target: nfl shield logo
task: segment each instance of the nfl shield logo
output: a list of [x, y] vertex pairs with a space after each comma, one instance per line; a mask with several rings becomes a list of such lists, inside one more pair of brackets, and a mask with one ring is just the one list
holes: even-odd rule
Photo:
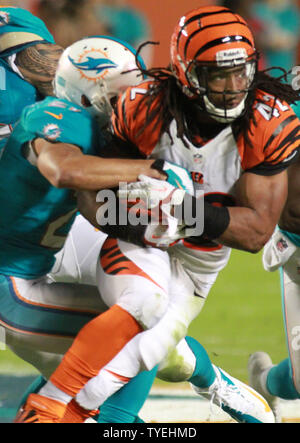
[[284, 250], [288, 248], [288, 245], [284, 238], [282, 238], [277, 242], [276, 247], [279, 252], [284, 252]]

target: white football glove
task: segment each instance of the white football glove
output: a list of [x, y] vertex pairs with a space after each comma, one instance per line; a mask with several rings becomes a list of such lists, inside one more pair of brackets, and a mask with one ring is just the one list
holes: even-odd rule
[[[129, 183], [125, 189], [119, 190], [118, 194], [119, 198], [126, 199], [130, 201], [137, 199], [147, 200], [149, 209], [155, 207], [160, 202], [166, 201], [174, 190], [174, 188], [179, 189], [188, 193], [194, 196], [194, 186], [191, 175], [187, 169], [173, 163], [163, 160], [158, 159], [153, 163], [152, 167], [158, 170], [166, 173], [167, 177], [166, 181], [154, 179], [144, 175], [139, 175], [139, 182]], [[172, 197], [173, 204], [181, 204], [175, 202], [176, 197], [179, 201], [183, 193], [176, 192]]]
[[126, 188], [118, 190], [118, 194], [119, 198], [126, 199], [130, 202], [139, 199], [144, 200], [147, 204], [147, 208], [152, 208], [156, 207], [160, 203], [164, 202], [166, 203], [172, 200], [173, 204], [181, 204], [186, 191], [183, 189], [177, 188], [168, 182], [167, 181], [151, 178], [145, 175], [141, 175], [138, 177], [140, 181], [136, 182], [127, 184]]
[[127, 206], [128, 210], [136, 211], [137, 207], [131, 207], [130, 203], [139, 201], [141, 207], [148, 209], [148, 222], [145, 226], [143, 242], [148, 246], [159, 247], [167, 247], [175, 243], [182, 238], [186, 237], [184, 229], [185, 227], [180, 218], [174, 216], [174, 212], [182, 203], [186, 192], [194, 196], [194, 185], [190, 174], [188, 170], [171, 162], [161, 160], [157, 160], [152, 167], [164, 172], [168, 175], [166, 180], [159, 180], [140, 174], [138, 182], [127, 184], [127, 187], [119, 190], [118, 197], [123, 201], [127, 200], [128, 204]]
[[262, 259], [264, 268], [266, 271], [273, 272], [277, 270], [281, 267], [285, 265], [294, 254], [298, 248], [286, 235], [278, 229], [273, 234], [270, 240], [266, 244], [264, 248], [263, 253]]
[[154, 179], [144, 175], [139, 175], [139, 182], [127, 184], [127, 188], [118, 191], [119, 198], [129, 202], [143, 201], [143, 205], [148, 209], [148, 223], [145, 227], [144, 238], [144, 244], [157, 247], [167, 247], [175, 243], [180, 239], [184, 237], [184, 225], [181, 220], [173, 216], [177, 206], [182, 204], [186, 191], [175, 187], [166, 181]]
[[191, 175], [188, 170], [182, 167], [168, 161], [164, 161], [162, 169], [167, 175], [167, 179], [166, 181], [175, 187], [182, 189], [189, 193], [189, 194], [194, 195], [194, 187]]
[[145, 230], [144, 235], [144, 245], [148, 246], [160, 248], [167, 248], [173, 245], [186, 236], [185, 231], [185, 226], [178, 223], [178, 219], [177, 219], [169, 215], [164, 217], [167, 222], [166, 221], [161, 225], [152, 224], [148, 224]]

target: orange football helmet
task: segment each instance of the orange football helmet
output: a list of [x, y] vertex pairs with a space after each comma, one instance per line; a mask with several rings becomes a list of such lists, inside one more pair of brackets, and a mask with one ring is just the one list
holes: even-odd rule
[[[257, 68], [257, 54], [252, 33], [244, 18], [224, 7], [216, 6], [208, 6], [196, 9], [181, 17], [171, 37], [171, 65], [173, 72], [186, 95], [192, 98], [199, 98], [203, 108], [215, 119], [222, 122], [230, 122], [242, 114], [247, 94], [252, 86]], [[244, 100], [235, 108], [229, 109], [217, 108], [208, 98], [207, 93], [216, 91], [209, 91], [207, 81], [209, 69], [223, 69], [234, 68], [238, 66], [245, 66], [246, 88], [239, 92], [245, 92]]]

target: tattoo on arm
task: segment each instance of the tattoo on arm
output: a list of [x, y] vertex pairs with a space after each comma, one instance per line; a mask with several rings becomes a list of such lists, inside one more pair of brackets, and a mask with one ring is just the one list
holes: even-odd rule
[[63, 51], [61, 47], [55, 44], [42, 44], [40, 43], [25, 49], [16, 55], [16, 64], [26, 81], [27, 81], [37, 88], [39, 92], [45, 96], [54, 95], [52, 82], [54, 77], [58, 61]]

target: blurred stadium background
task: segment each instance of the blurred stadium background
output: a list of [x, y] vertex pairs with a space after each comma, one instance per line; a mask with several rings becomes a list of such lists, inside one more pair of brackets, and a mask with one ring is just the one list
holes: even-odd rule
[[[198, 339], [206, 348], [213, 362], [243, 381], [247, 382], [247, 361], [250, 354], [257, 350], [264, 350], [270, 354], [274, 362], [278, 362], [287, 356], [281, 308], [279, 277], [277, 273], [269, 274], [262, 269], [261, 254], [253, 255], [244, 252], [234, 251], [228, 266], [220, 275], [199, 318], [191, 325], [189, 334]], [[126, 0], [18, 0], [4, 2], [8, 5], [20, 6], [30, 10], [43, 18], [59, 44], [65, 46], [86, 35], [97, 34], [110, 34], [127, 40], [137, 47], [142, 41], [149, 40], [161, 43], [143, 54], [149, 66], [166, 66], [169, 62], [169, 52], [170, 36], [179, 17], [189, 10], [204, 4], [218, 4], [222, 2], [194, 0]], [[10, 421], [22, 391], [37, 373], [33, 368], [16, 357], [8, 350], [0, 349], [0, 422]], [[299, 64], [300, 56], [299, 46], [300, 26], [300, 1], [280, 0], [253, 1], [227, 1], [237, 8], [258, 3], [286, 4], [290, 9], [299, 25], [296, 32], [286, 38], [285, 52], [289, 51], [293, 61], [292, 66]], [[189, 391], [182, 391], [187, 385], [173, 385], [157, 382], [152, 393], [152, 401], [166, 400], [171, 399], [173, 406], [181, 411], [181, 419], [185, 422], [183, 404], [189, 405]], [[251, 16], [248, 7], [245, 11], [254, 27], [254, 33], [261, 45], [263, 40], [264, 26], [273, 30], [274, 41], [277, 40], [277, 22], [272, 29], [269, 24], [256, 16]], [[159, 410], [158, 406], [151, 409], [152, 403], [147, 402], [144, 412], [147, 419], [156, 421], [156, 417], [151, 415], [151, 410]], [[296, 402], [293, 407], [293, 413], [287, 415], [300, 418], [300, 405]], [[267, 55], [270, 48], [261, 46], [263, 61], [268, 67]], [[290, 28], [289, 14], [280, 24]], [[190, 421], [194, 421], [189, 415], [191, 410], [196, 408], [192, 407], [185, 412]], [[174, 402], [175, 396], [179, 400], [180, 408]], [[164, 421], [172, 421], [172, 417], [166, 417]], [[97, 13], [90, 15], [94, 8]], [[173, 388], [171, 394], [166, 389]], [[195, 419], [202, 421], [202, 416]], [[93, 27], [89, 21], [93, 19]], [[162, 409], [166, 410], [165, 403]]]

